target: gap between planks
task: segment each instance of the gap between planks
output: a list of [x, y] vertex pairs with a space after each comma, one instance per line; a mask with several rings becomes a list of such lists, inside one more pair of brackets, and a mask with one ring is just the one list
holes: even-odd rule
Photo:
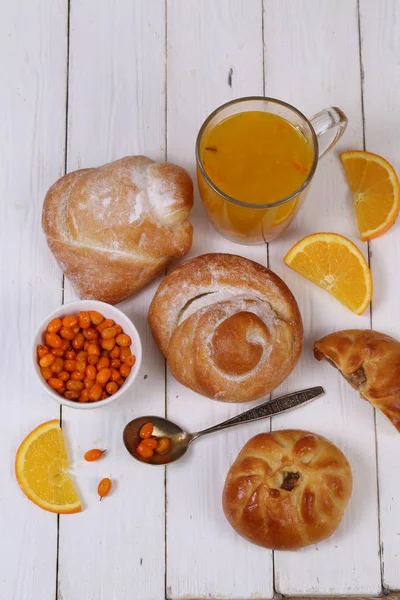
[[[67, 12], [66, 35], [66, 76], [65, 99], [65, 126], [64, 149], [64, 175], [66, 175], [68, 171], [68, 134], [69, 112], [69, 82], [70, 60], [70, 27], [71, 5], [71, 0], [67, 0]], [[59, 593], [59, 570], [60, 548], [60, 515], [57, 514], [56, 558], [55, 589], [55, 600], [62, 600]], [[62, 272], [61, 277], [61, 304], [64, 305], [65, 301], [65, 276]], [[62, 428], [63, 422], [62, 406], [60, 403], [59, 416], [60, 427]]]

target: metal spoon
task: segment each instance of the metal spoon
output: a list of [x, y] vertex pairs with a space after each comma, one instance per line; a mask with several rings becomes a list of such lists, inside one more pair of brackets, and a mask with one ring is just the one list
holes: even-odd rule
[[[201, 436], [243, 423], [257, 421], [286, 411], [306, 403], [324, 394], [324, 388], [317, 386], [286, 395], [264, 403], [219, 424], [196, 433], [188, 433], [171, 421], [157, 416], [146, 416], [137, 418], [129, 422], [124, 429], [123, 437], [124, 443], [129, 453], [137, 460], [150, 464], [162, 465], [176, 461], [184, 455], [193, 441]], [[139, 433], [143, 425], [150, 422], [153, 424], [153, 435], [157, 437], [165, 437], [170, 439], [171, 443], [169, 450], [164, 454], [155, 454], [150, 458], [143, 458], [135, 451], [141, 441]]]

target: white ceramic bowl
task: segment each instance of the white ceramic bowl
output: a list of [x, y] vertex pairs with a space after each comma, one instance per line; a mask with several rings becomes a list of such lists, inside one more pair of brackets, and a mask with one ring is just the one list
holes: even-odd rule
[[[66, 304], [60, 307], [48, 315], [38, 328], [34, 339], [32, 356], [34, 368], [41, 386], [54, 400], [63, 405], [77, 409], [88, 410], [103, 407], [118, 400], [132, 385], [138, 374], [141, 365], [142, 355], [142, 349], [140, 337], [136, 328], [128, 317], [120, 310], [114, 306], [98, 301], [86, 300], [82, 300]], [[81, 311], [95, 310], [99, 312], [106, 318], [110, 318], [114, 320], [132, 340], [131, 351], [136, 357], [136, 361], [132, 368], [130, 373], [125, 382], [118, 392], [106, 399], [95, 402], [83, 403], [68, 400], [55, 392], [42, 377], [37, 358], [37, 345], [44, 344], [43, 335], [49, 322], [56, 317], [62, 318], [69, 314], [77, 314]]]

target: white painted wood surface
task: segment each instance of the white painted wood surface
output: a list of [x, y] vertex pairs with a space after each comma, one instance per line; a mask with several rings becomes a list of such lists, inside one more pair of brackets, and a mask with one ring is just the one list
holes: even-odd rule
[[59, 409], [35, 383], [31, 362], [31, 341], [41, 320], [62, 302], [61, 275], [47, 249], [40, 226], [42, 200], [50, 182], [62, 175], [64, 170], [65, 107], [65, 73], [67, 42], [66, 18], [67, 10], [63, 2], [48, 3], [44, 0], [33, 0], [29, 2], [15, 2], [2, 6], [0, 25], [0, 78], [2, 90], [0, 97], [0, 195], [1, 199], [0, 262], [1, 287], [0, 300], [0, 330], [4, 346], [0, 369], [2, 418], [0, 424], [1, 453], [0, 460], [0, 600], [29, 600], [33, 598], [54, 599], [56, 591], [57, 533], [57, 516], [38, 509], [23, 496], [14, 478], [14, 456], [20, 442], [27, 432], [41, 422], [58, 417]]
[[[399, 3], [391, 0], [378, 6], [375, 2], [361, 0], [361, 46], [364, 76], [365, 145], [367, 150], [385, 156], [399, 173], [400, 169], [400, 139], [398, 134], [400, 127], [400, 115], [398, 110], [400, 98], [400, 20]], [[399, 441], [395, 431], [383, 416], [377, 413], [376, 420], [379, 478], [383, 584], [388, 589], [400, 588], [400, 486], [398, 478], [400, 467]], [[371, 241], [372, 269], [375, 287], [372, 317], [373, 328], [400, 338], [400, 311], [398, 299], [400, 250], [398, 223], [385, 236]]]
[[[60, 523], [58, 588], [62, 599], [115, 600], [130, 598], [158, 600], [164, 596], [165, 558], [164, 470], [148, 468], [131, 460], [123, 445], [122, 432], [125, 424], [135, 417], [145, 414], [165, 414], [165, 374], [164, 361], [152, 341], [147, 324], [147, 309], [157, 286], [155, 282], [134, 298], [126, 301], [121, 306], [137, 326], [143, 342], [143, 365], [137, 383], [125, 401], [96, 411], [63, 410], [63, 425], [70, 441], [76, 474], [87, 508], [73, 520], [61, 516]], [[157, 160], [165, 160], [165, 17], [163, 0], [148, 2], [103, 2], [83, 0], [71, 3], [70, 28], [69, 98], [67, 164], [69, 170], [102, 164], [129, 154], [146, 154]], [[115, 487], [114, 492], [100, 505], [96, 492], [98, 480], [110, 475]], [[92, 446], [109, 449], [105, 459], [95, 464], [82, 464], [83, 453]], [[70, 287], [66, 285], [65, 302], [76, 299]]]
[[[355, 394], [328, 365], [317, 365], [310, 350], [316, 338], [335, 329], [371, 326], [400, 338], [400, 312], [398, 308], [399, 225], [371, 244], [371, 264], [376, 288], [371, 312], [358, 318], [285, 267], [281, 258], [292, 243], [311, 231], [332, 230], [349, 236], [367, 253], [367, 246], [358, 242], [350, 199], [337, 156], [340, 149], [363, 148], [383, 154], [400, 170], [399, 106], [400, 100], [400, 6], [396, 0], [202, 0], [58, 0], [22, 0], [3, 4], [0, 25], [0, 137], [0, 189], [4, 223], [0, 235], [2, 290], [0, 297], [1, 330], [6, 350], [0, 367], [2, 408], [0, 468], [0, 600], [146, 600], [212, 598], [272, 598], [275, 591], [285, 595], [369, 595], [400, 588], [399, 440], [394, 429]], [[268, 247], [237, 246], [216, 235], [206, 220], [197, 195], [193, 218], [196, 233], [191, 256], [214, 250], [238, 253], [271, 266], [291, 287], [302, 311], [306, 332], [305, 350], [296, 371], [274, 394], [320, 383], [328, 390], [325, 399], [273, 420], [272, 428], [303, 427], [328, 436], [344, 450], [354, 467], [354, 493], [343, 523], [331, 540], [296, 553], [270, 552], [249, 544], [234, 534], [223, 517], [220, 501], [226, 471], [245, 441], [271, 423], [252, 424], [198, 442], [183, 461], [166, 469], [151, 469], [131, 461], [121, 442], [122, 426], [134, 416], [163, 413], [190, 429], [196, 430], [243, 411], [243, 407], [210, 402], [183, 388], [170, 375], [165, 383], [164, 362], [152, 340], [146, 322], [147, 308], [158, 282], [121, 305], [138, 327], [143, 339], [144, 361], [139, 383], [122, 404], [89, 413], [63, 409], [62, 417], [71, 452], [73, 471], [86, 507], [80, 515], [57, 518], [36, 508], [18, 491], [12, 468], [14, 453], [23, 436], [38, 423], [59, 415], [59, 408], [41, 392], [30, 371], [30, 341], [36, 326], [63, 298], [62, 277], [45, 244], [40, 226], [41, 204], [47, 188], [66, 170], [98, 165], [127, 154], [144, 153], [156, 159], [177, 162], [194, 174], [194, 143], [199, 126], [210, 111], [230, 98], [263, 93], [289, 101], [309, 116], [328, 105], [339, 105], [349, 117], [349, 126], [340, 146], [321, 162], [305, 205], [288, 234]], [[95, 444], [109, 448], [108, 458], [94, 465], [83, 464], [82, 453]], [[115, 492], [100, 505], [95, 494], [98, 478], [110, 475], [115, 482]], [[75, 298], [66, 281], [63, 301]]]
[[[358, 241], [352, 207], [338, 156], [340, 150], [363, 147], [358, 37], [351, 34], [357, 30], [357, 1], [311, 3], [306, 0], [294, 3], [285, 0], [279, 3], [267, 1], [265, 6], [266, 68], [266, 95], [285, 98], [309, 116], [330, 105], [340, 106], [349, 118], [349, 126], [339, 145], [320, 162], [315, 179], [295, 226], [282, 238], [269, 245], [270, 267], [286, 281], [297, 299], [304, 321], [305, 345], [299, 365], [282, 386], [273, 393], [320, 384], [326, 388], [326, 396], [320, 401], [273, 419], [272, 428], [304, 428], [324, 435], [338, 445], [350, 460], [354, 476], [353, 494], [344, 519], [336, 534], [324, 543], [308, 547], [297, 553], [275, 552], [275, 589], [282, 594], [333, 594], [378, 593], [381, 587], [379, 557], [375, 440], [373, 409], [368, 403], [360, 402], [358, 395], [329, 364], [316, 362], [312, 353], [313, 341], [333, 331], [348, 328], [368, 328], [370, 324], [368, 311], [361, 317], [353, 315], [322, 290], [310, 288], [303, 279], [285, 266], [282, 258], [292, 245], [303, 236], [319, 231], [334, 231], [349, 237], [366, 253], [367, 245]], [[304, 24], [313, 22], [313, 36]], [[282, 77], [282, 73], [290, 73], [291, 77]]]

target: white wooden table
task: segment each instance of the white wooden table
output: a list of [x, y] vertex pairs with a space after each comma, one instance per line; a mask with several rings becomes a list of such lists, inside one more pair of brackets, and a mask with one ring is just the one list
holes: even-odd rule
[[[337, 155], [339, 149], [367, 149], [385, 156], [400, 172], [400, 1], [386, 0], [2, 0], [0, 26], [0, 203], [1, 340], [0, 385], [2, 416], [0, 423], [0, 600], [147, 600], [211, 598], [247, 599], [289, 595], [375, 595], [400, 588], [400, 437], [392, 426], [357, 396], [333, 369], [312, 359], [312, 341], [336, 329], [372, 327], [400, 337], [399, 280], [400, 224], [368, 246], [358, 241], [349, 194]], [[248, 247], [231, 244], [211, 230], [197, 196], [192, 218], [196, 235], [190, 257], [210, 250], [242, 254], [271, 267], [287, 282], [298, 300], [305, 324], [305, 349], [297, 369], [275, 394], [323, 383], [327, 392], [325, 398], [279, 418], [243, 427], [200, 441], [185, 459], [165, 470], [135, 463], [123, 448], [121, 436], [125, 422], [142, 414], [165, 414], [193, 431], [234, 415], [245, 408], [204, 400], [165, 375], [164, 363], [152, 340], [145, 316], [158, 282], [121, 305], [143, 335], [144, 362], [138, 383], [125, 402], [96, 411], [62, 410], [63, 427], [68, 438], [75, 477], [85, 503], [82, 514], [59, 517], [40, 510], [24, 497], [13, 478], [13, 459], [21, 439], [37, 424], [60, 415], [59, 407], [41, 391], [30, 368], [31, 338], [39, 322], [56, 307], [75, 298], [46, 246], [40, 223], [42, 202], [48, 187], [67, 171], [100, 164], [130, 154], [143, 153], [155, 159], [176, 162], [194, 174], [194, 140], [200, 124], [213, 108], [234, 97], [263, 94], [289, 101], [309, 116], [329, 105], [341, 106], [350, 122], [339, 147], [321, 162], [305, 206], [286, 236], [266, 246]], [[352, 465], [355, 485], [349, 508], [336, 534], [327, 541], [295, 553], [273, 552], [248, 544], [231, 530], [221, 511], [221, 492], [227, 470], [245, 441], [255, 433], [270, 428], [303, 427], [327, 436], [344, 450]], [[281, 257], [301, 236], [316, 231], [335, 231], [352, 238], [370, 259], [375, 287], [372, 310], [360, 318], [285, 267]], [[110, 475], [117, 484], [112, 495], [100, 504], [95, 496], [98, 478]], [[106, 460], [89, 466], [82, 463], [82, 453], [95, 445], [109, 449]]]

